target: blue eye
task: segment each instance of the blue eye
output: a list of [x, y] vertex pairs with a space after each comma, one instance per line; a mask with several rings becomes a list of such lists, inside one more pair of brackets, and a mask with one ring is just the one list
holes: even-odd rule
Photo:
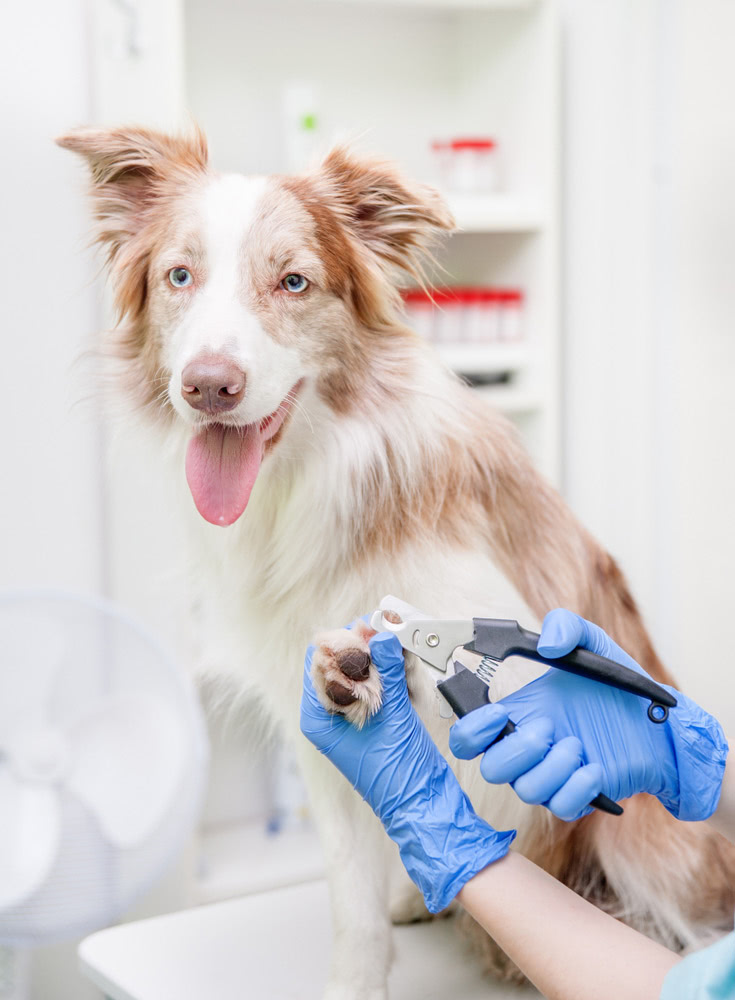
[[280, 283], [285, 290], [292, 293], [300, 293], [306, 290], [309, 285], [309, 281], [302, 275], [294, 273], [290, 273]]
[[169, 271], [168, 277], [171, 285], [178, 288], [187, 286], [193, 283], [193, 278], [188, 269], [181, 267], [175, 267]]

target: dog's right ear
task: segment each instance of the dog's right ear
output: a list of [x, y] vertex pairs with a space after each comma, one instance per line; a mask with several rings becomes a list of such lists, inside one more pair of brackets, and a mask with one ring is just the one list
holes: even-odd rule
[[139, 212], [154, 195], [161, 182], [181, 174], [203, 173], [207, 170], [208, 156], [206, 140], [202, 132], [197, 129], [190, 136], [178, 137], [143, 128], [130, 127], [111, 129], [81, 128], [75, 129], [57, 139], [58, 145], [82, 155], [87, 161], [92, 177], [92, 194], [98, 219], [119, 223], [124, 231], [129, 229], [131, 221], [128, 217]]
[[98, 225], [96, 239], [107, 247], [107, 258], [117, 281], [121, 311], [137, 312], [142, 308], [145, 295], [145, 277], [150, 241], [143, 238], [144, 232], [154, 219], [158, 196], [178, 181], [182, 184], [207, 171], [208, 155], [205, 136], [197, 128], [189, 136], [171, 136], [144, 128], [131, 127], [113, 129], [77, 128], [58, 138], [57, 144], [86, 158], [92, 178], [91, 194]]

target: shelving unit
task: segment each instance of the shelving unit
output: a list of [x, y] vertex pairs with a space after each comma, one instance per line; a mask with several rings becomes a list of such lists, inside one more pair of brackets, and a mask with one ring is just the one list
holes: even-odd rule
[[458, 372], [475, 377], [504, 372], [509, 382], [481, 390], [518, 423], [539, 467], [555, 482], [560, 481], [558, 354], [558, 214], [557, 165], [559, 141], [557, 10], [554, 0], [272, 0], [233, 5], [226, 0], [185, 0], [187, 106], [209, 134], [214, 159], [222, 168], [257, 172], [285, 170], [282, 106], [285, 83], [306, 82], [318, 95], [317, 117], [321, 125], [320, 141], [326, 149], [335, 137], [358, 136], [356, 147], [394, 158], [410, 177], [437, 183], [430, 140], [465, 134], [491, 135], [497, 139], [502, 184], [497, 193], [479, 198], [445, 194], [458, 226], [439, 260], [448, 273], [436, 276], [440, 284], [510, 286], [524, 289], [526, 342], [520, 347], [499, 344], [441, 345], [440, 352]]
[[538, 232], [546, 226], [547, 220], [541, 207], [529, 199], [525, 199], [506, 194], [501, 194], [482, 196], [464, 196], [451, 194], [446, 194], [446, 199], [453, 214], [458, 228], [461, 232], [474, 233], [489, 233]]
[[457, 372], [471, 376], [493, 375], [519, 372], [533, 365], [535, 357], [527, 345], [502, 345], [460, 344], [455, 345], [445, 344], [437, 345], [436, 349], [445, 362]]

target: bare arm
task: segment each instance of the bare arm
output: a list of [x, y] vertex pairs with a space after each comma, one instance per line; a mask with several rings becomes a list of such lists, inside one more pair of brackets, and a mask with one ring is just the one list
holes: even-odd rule
[[[679, 956], [599, 910], [521, 855], [512, 853], [503, 859], [485, 868], [464, 886], [458, 897], [462, 905], [490, 934], [548, 1000], [658, 1000], [666, 973], [680, 960]], [[735, 844], [735, 766], [731, 756], [727, 762], [718, 808], [708, 823]]]
[[458, 896], [462, 905], [490, 934], [548, 1000], [658, 1000], [666, 973], [680, 960], [676, 954], [597, 909], [521, 855], [512, 853], [480, 872], [463, 887]]
[[709, 824], [731, 842], [735, 843], [735, 768], [732, 752], [728, 757], [721, 789], [719, 804], [715, 812], [709, 819]]

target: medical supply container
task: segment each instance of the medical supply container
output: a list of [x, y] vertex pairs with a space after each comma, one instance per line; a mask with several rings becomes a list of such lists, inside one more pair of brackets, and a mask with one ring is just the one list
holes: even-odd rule
[[522, 290], [515, 288], [473, 287], [442, 287], [429, 292], [412, 288], [403, 293], [407, 322], [419, 335], [436, 344], [465, 343], [484, 344], [517, 343], [523, 340], [523, 312], [524, 296]]
[[488, 137], [458, 138], [445, 141], [441, 140], [434, 141], [432, 145], [439, 185], [448, 192], [465, 195], [480, 195], [492, 193], [498, 188], [497, 153], [497, 141]]

